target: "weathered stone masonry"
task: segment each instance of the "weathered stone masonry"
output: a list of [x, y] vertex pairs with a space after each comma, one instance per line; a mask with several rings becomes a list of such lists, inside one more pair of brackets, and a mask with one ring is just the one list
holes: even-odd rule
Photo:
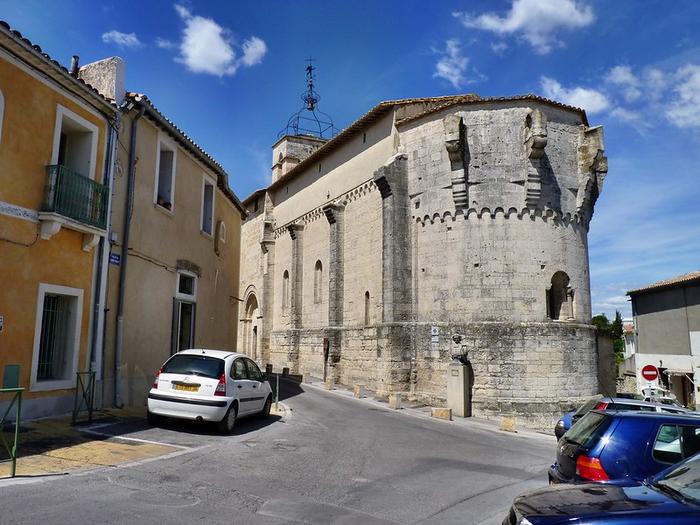
[[[259, 255], [244, 258], [240, 288], [255, 294], [263, 316], [258, 359], [310, 376], [347, 384], [362, 382], [382, 395], [399, 391], [415, 399], [439, 405], [445, 403], [447, 367], [452, 355], [463, 350], [452, 343], [452, 334], [461, 334], [474, 370], [473, 413], [488, 416], [508, 412], [533, 424], [547, 426], [568, 402], [598, 391], [595, 333], [591, 319], [587, 233], [594, 206], [607, 170], [601, 128], [589, 128], [583, 111], [533, 96], [488, 100], [465, 96], [382, 103], [326, 145], [300, 137], [287, 137], [276, 144], [273, 156], [276, 168], [272, 186], [251, 195], [244, 203], [253, 212], [243, 228], [243, 248]], [[308, 152], [284, 168], [286, 151]], [[299, 140], [304, 148], [289, 145]]]

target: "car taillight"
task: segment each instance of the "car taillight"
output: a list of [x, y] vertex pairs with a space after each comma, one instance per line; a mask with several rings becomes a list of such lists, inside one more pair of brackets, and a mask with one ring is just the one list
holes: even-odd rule
[[156, 372], [156, 373], [152, 387], [153, 389], [157, 389], [158, 387], [158, 383], [159, 375], [161, 374], [162, 370], [162, 368]]
[[595, 407], [594, 409], [597, 410], [604, 410], [607, 408], [608, 404], [607, 402], [599, 402]]
[[219, 381], [216, 387], [214, 395], [217, 396], [226, 396], [226, 378], [225, 374], [222, 374], [219, 379]]
[[576, 474], [584, 479], [592, 481], [608, 481], [609, 477], [600, 462], [598, 458], [589, 457], [581, 454], [577, 459], [576, 464]]

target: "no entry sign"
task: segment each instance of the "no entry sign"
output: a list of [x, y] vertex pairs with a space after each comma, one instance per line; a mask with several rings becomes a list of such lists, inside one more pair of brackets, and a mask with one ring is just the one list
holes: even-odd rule
[[643, 378], [648, 381], [655, 381], [658, 377], [658, 369], [653, 365], [645, 365], [642, 369], [641, 373]]

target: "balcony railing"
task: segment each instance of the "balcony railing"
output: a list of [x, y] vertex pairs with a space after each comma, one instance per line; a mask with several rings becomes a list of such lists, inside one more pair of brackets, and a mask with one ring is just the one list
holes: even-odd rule
[[106, 225], [108, 198], [108, 188], [104, 185], [100, 184], [61, 165], [49, 165], [47, 169], [47, 183], [45, 187], [45, 199], [42, 208], [42, 212], [53, 212], [91, 226], [104, 230]]

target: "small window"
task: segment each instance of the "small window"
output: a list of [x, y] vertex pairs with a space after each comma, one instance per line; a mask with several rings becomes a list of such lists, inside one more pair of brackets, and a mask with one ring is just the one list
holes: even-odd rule
[[243, 380], [248, 379], [248, 375], [245, 362], [243, 358], [237, 358], [234, 362], [231, 369], [231, 375], [232, 379], [237, 380]]
[[79, 348], [80, 330], [82, 318], [82, 300], [83, 290], [41, 283], [39, 287], [39, 296], [37, 305], [34, 348], [32, 367], [31, 386], [32, 390], [50, 390], [74, 387]]
[[160, 141], [158, 145], [158, 157], [156, 179], [155, 203], [159, 206], [173, 212], [174, 186], [176, 162], [175, 147], [167, 145], [164, 141]]
[[286, 269], [283, 274], [282, 298], [282, 307], [287, 308], [289, 304], [289, 273]]
[[55, 126], [53, 151], [51, 165], [61, 165], [61, 169], [77, 176], [95, 179], [96, 172], [95, 168], [96, 162], [98, 131], [97, 126], [60, 105], [57, 108], [57, 118]]
[[227, 238], [227, 234], [226, 225], [223, 221], [219, 221], [219, 232], [218, 237], [220, 242], [222, 243], [226, 243]]
[[315, 264], [314, 273], [314, 303], [322, 303], [322, 264], [320, 260], [317, 260]]
[[364, 305], [364, 324], [369, 326], [370, 322], [370, 294], [368, 290], [367, 292], [366, 290], [364, 300], [365, 298]]
[[363, 144], [366, 143], [366, 133], [363, 133], [363, 138], [362, 140]]
[[204, 177], [203, 184], [202, 199], [201, 222], [201, 231], [209, 235], [212, 235], [213, 229], [214, 202], [214, 183], [210, 180]]
[[259, 208], [258, 199], [255, 199], [254, 204], [254, 212], [258, 212]]
[[196, 299], [196, 276], [192, 274], [184, 272], [178, 272], [176, 296], [181, 299], [192, 300]]

